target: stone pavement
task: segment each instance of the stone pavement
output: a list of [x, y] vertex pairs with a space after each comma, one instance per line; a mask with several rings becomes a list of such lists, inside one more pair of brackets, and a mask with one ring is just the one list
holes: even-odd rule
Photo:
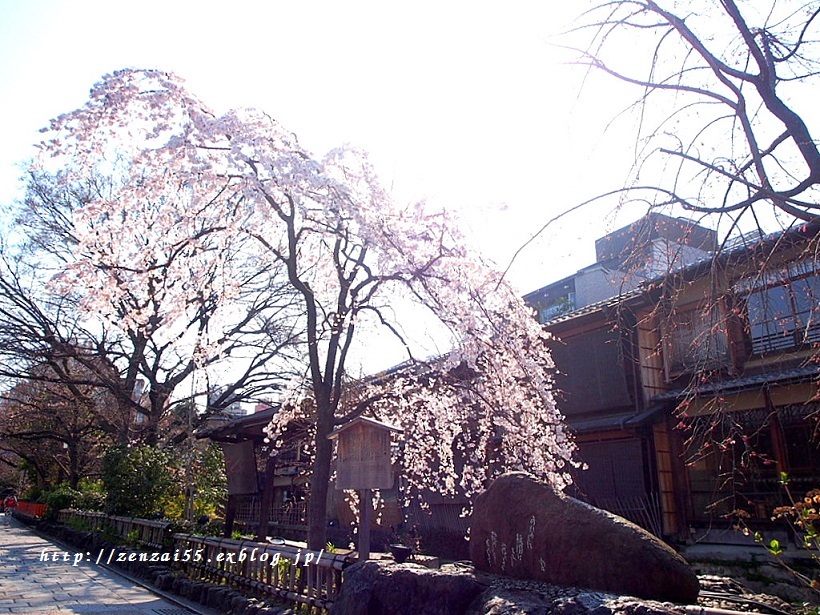
[[28, 615], [62, 615], [71, 613], [86, 615], [102, 614], [123, 615], [190, 615], [192, 611], [157, 596], [146, 589], [94, 563], [95, 554], [78, 553], [40, 537], [14, 519], [6, 519], [0, 513], [0, 613], [24, 613]]

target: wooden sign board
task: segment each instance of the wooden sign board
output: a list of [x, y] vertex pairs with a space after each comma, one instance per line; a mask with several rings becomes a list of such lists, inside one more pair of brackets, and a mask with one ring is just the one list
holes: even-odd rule
[[391, 433], [402, 431], [392, 426], [366, 417], [358, 417], [331, 433], [329, 438], [338, 440], [336, 463], [336, 489], [390, 489], [394, 482], [391, 460]]
[[229, 495], [235, 495], [254, 494], [258, 492], [258, 479], [254, 445], [251, 440], [233, 444], [223, 443], [222, 447], [226, 463], [226, 470]]

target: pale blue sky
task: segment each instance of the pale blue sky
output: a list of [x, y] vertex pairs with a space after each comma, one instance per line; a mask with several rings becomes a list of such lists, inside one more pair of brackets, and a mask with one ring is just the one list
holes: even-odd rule
[[[518, 245], [555, 213], [619, 184], [626, 160], [599, 141], [602, 130], [620, 106], [608, 90], [592, 90], [578, 103], [579, 70], [560, 64], [558, 50], [549, 44], [554, 34], [565, 27], [580, 5], [532, 0], [524, 2], [249, 2], [0, 0], [0, 204], [8, 203], [19, 191], [17, 164], [29, 157], [38, 132], [53, 117], [82, 105], [91, 86], [104, 74], [123, 67], [152, 67], [172, 71], [185, 78], [194, 92], [219, 112], [237, 106], [261, 107], [297, 134], [304, 145], [318, 154], [347, 142], [369, 151], [383, 178], [402, 201], [426, 196], [433, 203], [462, 211], [482, 250], [496, 261], [506, 261]], [[601, 213], [576, 216], [529, 250], [510, 275], [522, 292], [541, 286], [592, 262], [594, 238], [643, 213], [636, 210], [615, 221]]]

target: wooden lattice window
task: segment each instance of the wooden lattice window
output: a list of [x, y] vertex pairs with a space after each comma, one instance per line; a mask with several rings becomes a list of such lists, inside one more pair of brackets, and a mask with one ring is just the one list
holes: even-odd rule
[[745, 297], [746, 310], [752, 354], [759, 355], [787, 350], [820, 341], [820, 278], [814, 270], [814, 261], [807, 263], [798, 263], [779, 272], [770, 274], [760, 279]]
[[664, 353], [667, 376], [673, 378], [684, 373], [721, 367], [727, 365], [729, 360], [726, 322], [718, 303], [705, 308], [698, 307], [694, 309], [675, 311], [665, 324], [664, 339]]

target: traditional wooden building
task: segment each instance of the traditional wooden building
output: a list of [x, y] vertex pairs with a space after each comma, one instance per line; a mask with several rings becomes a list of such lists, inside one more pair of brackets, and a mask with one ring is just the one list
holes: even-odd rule
[[[652, 301], [638, 310], [638, 335], [644, 358], [641, 363], [644, 398], [670, 406], [663, 428], [678, 454], [672, 461], [676, 470], [665, 485], [677, 497], [667, 505], [668, 530], [692, 539], [714, 539], [716, 532], [740, 519], [750, 525], [768, 529], [774, 508], [789, 503], [780, 480], [783, 473], [789, 476], [792, 489], [801, 496], [820, 485], [820, 453], [815, 436], [818, 394], [817, 343], [820, 339], [820, 281], [816, 251], [819, 226], [804, 226], [741, 245], [703, 263], [688, 268], [667, 277], [649, 293]], [[726, 534], [719, 540], [735, 540], [738, 534]]]
[[[650, 263], [624, 272], [606, 261], [526, 296], [558, 339], [552, 352], [558, 369], [559, 406], [576, 433], [580, 457], [590, 468], [576, 476], [576, 495], [632, 519], [653, 532], [674, 540], [707, 539], [736, 542], [741, 534], [726, 531], [741, 515], [749, 525], [770, 526], [773, 508], [786, 502], [779, 478], [785, 471], [798, 493], [820, 486], [820, 456], [814, 435], [818, 403], [816, 352], [820, 336], [820, 285], [816, 252], [819, 226], [804, 226], [720, 251], [709, 250], [708, 234], [698, 229], [695, 240], [678, 249], [681, 231], [663, 244], [686, 259], [667, 259], [668, 271], [660, 273]], [[577, 294], [595, 275], [608, 281], [606, 289], [619, 288], [613, 296], [585, 304]], [[617, 232], [618, 245], [640, 245], [640, 240], [625, 240], [629, 227]], [[645, 230], [653, 221], [643, 220], [637, 227]], [[657, 228], [646, 235], [657, 237]]]
[[275, 524], [278, 534], [292, 532], [300, 538], [305, 522], [306, 508], [305, 501], [308, 490], [306, 475], [310, 460], [302, 453], [306, 426], [295, 423], [289, 427], [286, 437], [288, 444], [275, 455], [271, 455], [264, 431], [278, 408], [269, 407], [253, 414], [235, 418], [225, 417], [210, 421], [196, 433], [198, 438], [206, 438], [221, 444], [225, 457], [228, 482], [228, 499], [226, 507], [225, 532], [229, 537], [235, 527], [262, 537], [268, 534], [270, 524]]
[[[785, 502], [779, 476], [787, 472], [797, 495], [820, 486], [820, 456], [815, 437], [816, 417], [819, 413], [817, 345], [820, 341], [820, 280], [817, 263], [820, 226], [805, 226], [717, 251], [714, 233], [687, 221], [652, 215], [595, 243], [599, 261], [573, 275], [525, 296], [556, 339], [551, 350], [557, 367], [558, 404], [576, 435], [580, 458], [588, 468], [575, 474], [574, 495], [619, 514], [672, 541], [702, 540], [741, 541], [743, 535], [729, 530], [740, 514], [748, 525], [771, 529], [772, 510]], [[273, 458], [265, 453], [263, 429], [275, 410], [270, 410], [210, 427], [205, 435], [225, 444], [228, 462], [244, 476], [232, 484], [228, 520], [274, 522], [280, 526], [303, 523], [306, 467], [298, 446]], [[456, 536], [461, 541], [467, 521], [458, 516], [463, 501], [432, 501], [432, 515], [410, 513], [424, 533]], [[401, 523], [396, 487], [383, 493], [395, 517], [385, 528]], [[345, 513], [331, 505], [331, 522], [347, 527]]]

